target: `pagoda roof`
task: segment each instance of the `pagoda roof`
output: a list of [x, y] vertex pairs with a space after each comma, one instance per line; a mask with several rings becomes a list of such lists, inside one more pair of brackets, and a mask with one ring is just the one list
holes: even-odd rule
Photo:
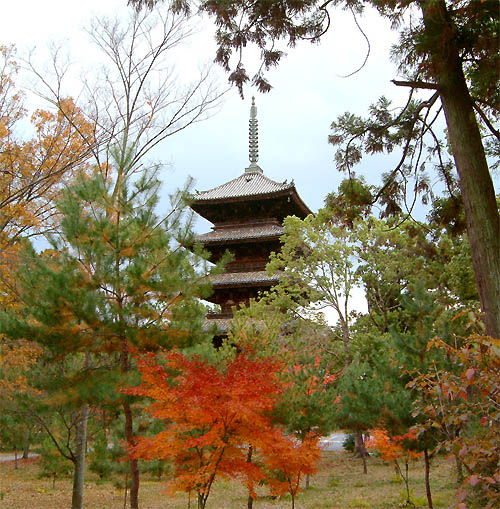
[[254, 271], [250, 272], [233, 272], [211, 275], [209, 276], [210, 284], [214, 287], [230, 287], [253, 286], [270, 285], [278, 283], [280, 278], [279, 274], [270, 275], [265, 271]]
[[215, 325], [218, 333], [226, 333], [230, 330], [232, 318], [212, 318], [208, 314], [204, 322], [204, 328], [207, 329]]
[[273, 239], [281, 237], [285, 233], [285, 228], [278, 224], [242, 225], [234, 225], [221, 227], [219, 226], [210, 232], [204, 234], [196, 235], [196, 241], [205, 244], [224, 243], [230, 241], [249, 241], [255, 239], [263, 240], [266, 239]]
[[206, 191], [198, 192], [194, 197], [195, 202], [202, 201], [220, 201], [241, 198], [258, 197], [278, 193], [289, 190], [294, 189], [295, 185], [293, 181], [278, 183], [267, 177], [263, 173], [256, 170], [251, 172], [247, 170], [240, 176], [228, 182]]
[[[196, 212], [213, 223], [224, 222], [224, 218], [230, 216], [243, 218], [251, 209], [245, 207], [250, 207], [254, 203], [263, 203], [258, 206], [259, 214], [270, 214], [281, 222], [287, 215], [294, 215], [303, 218], [312, 212], [298, 195], [294, 182], [276, 182], [264, 175], [261, 169], [247, 168], [242, 175], [226, 183], [206, 191], [198, 191], [192, 198], [191, 208]], [[226, 211], [226, 207], [231, 207], [230, 212]], [[235, 210], [235, 206], [241, 207]]]

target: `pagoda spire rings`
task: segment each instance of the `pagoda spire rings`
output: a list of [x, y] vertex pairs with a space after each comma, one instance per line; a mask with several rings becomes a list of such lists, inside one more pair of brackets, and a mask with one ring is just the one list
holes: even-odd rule
[[245, 173], [251, 173], [256, 172], [263, 173], [262, 169], [257, 164], [259, 155], [258, 152], [258, 131], [257, 108], [255, 104], [255, 97], [252, 97], [252, 104], [250, 109], [249, 130], [249, 159], [250, 163], [249, 167], [245, 169]]

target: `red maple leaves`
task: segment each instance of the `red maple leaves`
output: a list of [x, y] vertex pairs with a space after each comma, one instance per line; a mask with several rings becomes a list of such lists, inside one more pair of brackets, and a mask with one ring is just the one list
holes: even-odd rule
[[138, 359], [138, 366], [142, 376], [142, 385], [124, 391], [129, 394], [149, 397], [154, 401], [148, 409], [152, 416], [163, 420], [166, 429], [153, 437], [139, 437], [129, 451], [131, 457], [145, 459], [170, 459], [174, 465], [173, 478], [168, 490], [171, 494], [180, 491], [197, 493], [199, 507], [204, 507], [216, 477], [237, 478], [246, 484], [252, 497], [256, 498], [255, 485], [259, 482], [267, 482], [274, 494], [290, 493], [293, 500], [298, 491], [301, 475], [314, 472], [319, 456], [317, 438], [311, 436], [300, 442], [284, 433], [271, 419], [272, 410], [283, 391], [278, 376], [283, 366], [273, 358], [252, 358], [246, 353], [240, 353], [231, 361], [222, 366], [215, 366], [200, 358], [190, 358], [178, 352], [164, 352], [161, 364], [152, 354]]

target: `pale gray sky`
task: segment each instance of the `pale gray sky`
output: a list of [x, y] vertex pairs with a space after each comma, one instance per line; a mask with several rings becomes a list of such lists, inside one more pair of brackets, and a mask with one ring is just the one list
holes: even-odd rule
[[[371, 53], [367, 63], [360, 72], [349, 78], [340, 77], [356, 70], [363, 62], [366, 52], [366, 41], [357, 29], [350, 13], [339, 11], [332, 20], [332, 27], [320, 46], [303, 42], [289, 52], [277, 69], [268, 75], [275, 89], [265, 95], [255, 94], [258, 109], [260, 165], [267, 176], [277, 181], [294, 179], [299, 193], [313, 211], [321, 207], [326, 194], [336, 188], [342, 178], [333, 165], [334, 149], [326, 143], [330, 122], [346, 110], [364, 115], [369, 104], [383, 94], [403, 100], [404, 92], [389, 82], [395, 75], [395, 67], [388, 59], [390, 46], [396, 35], [376, 13], [370, 12], [359, 20], [371, 43]], [[197, 189], [204, 190], [223, 183], [240, 175], [248, 163], [248, 121], [251, 95], [256, 92], [248, 88], [244, 102], [240, 99], [236, 90], [231, 90], [226, 96], [219, 113], [212, 118], [166, 140], [155, 154], [158, 159], [173, 166], [163, 173], [165, 194], [182, 185], [188, 175], [195, 177]], [[81, 29], [92, 15], [123, 15], [127, 12], [126, 0], [91, 0], [72, 2], [65, 0], [18, 0], [2, 4], [2, 18], [0, 22], [1, 44], [16, 44], [21, 55], [34, 46], [43, 48], [52, 40], [63, 42], [73, 61], [88, 59], [90, 46], [86, 35]], [[205, 20], [202, 33], [194, 39], [184, 56], [191, 61], [207, 62], [213, 59], [215, 45], [210, 35], [211, 23]], [[363, 166], [370, 179], [376, 182], [381, 171], [389, 170], [396, 157], [380, 156], [366, 161]], [[227, 76], [217, 68], [222, 87], [226, 86]]]
[[[304, 42], [290, 50], [277, 69], [267, 75], [275, 88], [269, 94], [261, 95], [249, 88], [243, 102], [235, 89], [226, 95], [218, 114], [206, 121], [195, 125], [166, 140], [155, 153], [155, 158], [167, 164], [163, 176], [165, 196], [181, 186], [189, 175], [195, 178], [195, 187], [200, 190], [212, 188], [240, 175], [248, 164], [248, 122], [251, 96], [255, 93], [258, 110], [260, 165], [267, 176], [277, 181], [294, 179], [298, 192], [313, 211], [322, 206], [325, 195], [336, 189], [343, 177], [333, 166], [334, 148], [327, 144], [330, 123], [347, 110], [364, 116], [370, 104], [384, 94], [398, 105], [404, 104], [407, 92], [389, 82], [396, 77], [396, 66], [388, 60], [390, 47], [397, 39], [397, 34], [374, 12], [367, 12], [359, 21], [371, 44], [371, 53], [365, 67], [352, 77], [342, 78], [358, 69], [363, 62], [367, 51], [366, 41], [358, 30], [350, 13], [336, 10], [332, 22], [332, 26], [319, 46]], [[52, 40], [62, 42], [74, 62], [93, 60], [87, 36], [82, 30], [92, 15], [102, 16], [127, 15], [127, 0], [91, 0], [79, 1], [57, 0], [17, 0], [3, 2], [0, 23], [0, 44], [15, 44], [22, 55], [34, 46], [42, 49]], [[201, 65], [214, 59], [215, 47], [211, 34], [213, 27], [208, 19], [200, 25], [201, 32], [184, 52], [183, 61], [176, 63], [179, 70], [187, 63]], [[372, 182], [379, 182], [381, 173], [393, 167], [398, 157], [382, 155], [365, 159], [359, 170]], [[365, 310], [361, 293], [356, 289], [355, 308]], [[222, 88], [226, 88], [227, 76], [218, 68]], [[207, 231], [208, 225], [200, 220], [197, 231]]]

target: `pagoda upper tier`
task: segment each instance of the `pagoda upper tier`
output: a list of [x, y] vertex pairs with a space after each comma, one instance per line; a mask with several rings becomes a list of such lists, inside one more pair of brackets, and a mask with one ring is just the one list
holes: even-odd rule
[[238, 220], [275, 218], [281, 224], [286, 216], [293, 215], [303, 218], [311, 212], [298, 195], [293, 181], [278, 183], [265, 176], [260, 169], [247, 168], [243, 174], [228, 182], [207, 191], [197, 193], [191, 206], [199, 214], [215, 224]]

